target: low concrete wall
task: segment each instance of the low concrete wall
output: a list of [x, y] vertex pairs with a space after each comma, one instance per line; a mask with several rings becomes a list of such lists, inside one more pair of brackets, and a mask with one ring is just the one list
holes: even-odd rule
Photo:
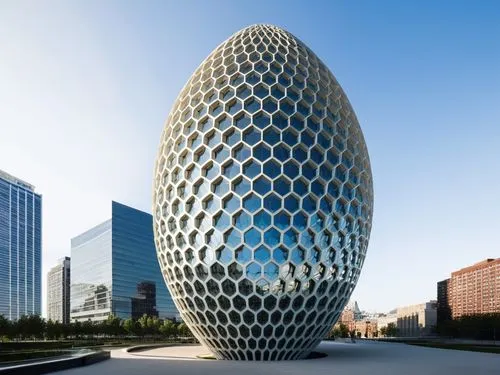
[[0, 375], [35, 375], [64, 370], [72, 368], [84, 366], [106, 360], [110, 358], [110, 352], [102, 351], [86, 354], [81, 356], [62, 359], [55, 359], [47, 361], [22, 365], [11, 366], [11, 367], [0, 368]]

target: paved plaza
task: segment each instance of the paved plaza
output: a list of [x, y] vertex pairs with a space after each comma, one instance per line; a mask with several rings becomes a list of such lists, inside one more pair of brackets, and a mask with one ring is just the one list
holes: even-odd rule
[[111, 375], [115, 374], [126, 375], [165, 375], [169, 374], [190, 375], [198, 374], [209, 375], [285, 374], [290, 375], [298, 374], [387, 375], [393, 374], [412, 375], [444, 375], [448, 374], [459, 375], [500, 375], [500, 355], [496, 354], [428, 348], [395, 343], [364, 341], [353, 343], [324, 341], [316, 350], [328, 354], [326, 358], [296, 361], [261, 362], [218, 361], [195, 358], [195, 356], [208, 353], [202, 346], [189, 346], [151, 349], [131, 354], [122, 349], [112, 351], [112, 359], [86, 367], [58, 372], [59, 375]]

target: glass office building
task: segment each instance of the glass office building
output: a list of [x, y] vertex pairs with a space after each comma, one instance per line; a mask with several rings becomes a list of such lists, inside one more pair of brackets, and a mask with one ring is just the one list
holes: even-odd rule
[[41, 222], [42, 196], [36, 193], [34, 186], [0, 170], [0, 314], [11, 320], [18, 320], [22, 315], [41, 314]]
[[116, 202], [112, 202], [112, 216], [110, 220], [100, 224], [71, 240], [72, 277], [71, 282], [71, 321], [105, 320], [111, 313], [121, 318], [138, 318], [145, 314], [162, 318], [178, 318], [178, 313], [166, 287], [157, 261], [153, 237], [152, 216], [146, 213]]

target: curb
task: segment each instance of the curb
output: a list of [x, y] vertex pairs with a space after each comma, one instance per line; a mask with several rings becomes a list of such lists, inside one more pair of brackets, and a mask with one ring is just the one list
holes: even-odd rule
[[100, 352], [96, 352], [80, 356], [71, 358], [57, 359], [50, 361], [26, 364], [24, 365], [18, 365], [4, 368], [0, 368], [0, 375], [35, 375], [64, 370], [72, 368], [85, 366], [89, 365], [109, 359], [110, 359], [110, 352], [106, 351], [102, 351]]

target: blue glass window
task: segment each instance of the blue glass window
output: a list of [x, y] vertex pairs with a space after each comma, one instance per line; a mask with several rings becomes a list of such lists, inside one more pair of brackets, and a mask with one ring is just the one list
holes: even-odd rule
[[250, 189], [251, 188], [250, 183], [247, 179], [243, 178], [238, 178], [233, 184], [233, 191], [237, 194], [241, 196], [247, 193]]
[[249, 87], [247, 85], [243, 85], [237, 88], [237, 96], [242, 99], [245, 99], [251, 95], [251, 91]]
[[221, 163], [225, 161], [229, 156], [229, 151], [226, 146], [221, 145], [215, 149], [214, 152], [214, 159], [219, 163]]
[[244, 211], [240, 211], [234, 215], [234, 224], [237, 229], [242, 230], [243, 230], [249, 227], [251, 223], [251, 217], [246, 213]]
[[273, 99], [270, 97], [263, 99], [263, 109], [267, 112], [271, 114], [277, 110], [277, 102]]
[[290, 151], [288, 147], [283, 143], [281, 143], [274, 147], [273, 151], [274, 157], [282, 162], [286, 161], [290, 156]]
[[307, 226], [307, 216], [302, 212], [300, 212], [296, 214], [293, 219], [293, 225], [299, 230], [305, 230]]
[[286, 128], [288, 125], [288, 121], [286, 117], [278, 113], [273, 116], [272, 123], [278, 128], [282, 130]]
[[237, 261], [243, 264], [249, 262], [251, 259], [252, 252], [245, 246], [243, 246], [237, 249], [235, 253]]
[[308, 159], [307, 151], [301, 146], [297, 146], [299, 147], [294, 148], [293, 153], [293, 158], [299, 162], [300, 163], [301, 163]]
[[262, 78], [265, 83], [269, 85], [271, 85], [275, 83], [276, 82], [276, 78], [272, 73], [268, 72], [269, 73], [265, 73]]
[[251, 228], [249, 231], [245, 232], [244, 239], [246, 244], [250, 246], [251, 247], [255, 247], [261, 240], [261, 235], [259, 231], [257, 229]]
[[272, 127], [267, 129], [264, 132], [264, 141], [270, 145], [272, 146], [279, 142], [280, 141], [280, 137], [279, 132]]
[[287, 114], [289, 116], [293, 114], [295, 110], [295, 107], [293, 103], [289, 99], [285, 98], [280, 101], [280, 110]]
[[272, 193], [264, 198], [264, 208], [272, 212], [279, 210], [281, 207], [281, 200], [279, 197]]
[[284, 202], [284, 206], [289, 212], [294, 213], [298, 208], [299, 204], [298, 199], [293, 195], [289, 195], [291, 196], [286, 197]]
[[301, 101], [297, 103], [297, 110], [302, 116], [306, 117], [309, 115], [310, 109], [309, 111], [309, 106], [303, 101]]
[[250, 117], [245, 114], [241, 114], [235, 118], [234, 123], [237, 128], [242, 129], [246, 128], [250, 123]]
[[254, 225], [260, 229], [264, 229], [268, 228], [271, 224], [271, 219], [270, 215], [263, 210], [260, 210], [254, 217]]
[[270, 253], [269, 249], [265, 246], [262, 245], [256, 249], [254, 254], [255, 260], [262, 264], [263, 264], [267, 263], [270, 259]]
[[279, 244], [280, 242], [280, 234], [276, 229], [272, 228], [271, 228], [264, 233], [264, 241], [268, 246], [273, 247]]
[[297, 264], [303, 262], [305, 259], [305, 252], [302, 248], [298, 247], [292, 251], [291, 258], [292, 261]]
[[224, 139], [224, 141], [227, 145], [232, 146], [233, 146], [242, 139], [241, 138], [240, 132], [236, 131], [231, 131], [227, 133], [226, 132]]
[[271, 95], [275, 98], [279, 100], [280, 99], [283, 97], [284, 97], [284, 92], [278, 85], [274, 85], [271, 89]]
[[252, 193], [251, 194], [244, 198], [243, 203], [244, 208], [250, 212], [254, 212], [260, 209], [261, 207], [261, 199], [256, 195]]
[[214, 220], [214, 224], [215, 228], [221, 231], [222, 231], [228, 228], [230, 224], [229, 216], [226, 214], [222, 212], [219, 213], [219, 214], [215, 216]]
[[251, 98], [245, 102], [245, 110], [250, 113], [254, 113], [258, 111], [260, 108], [260, 104], [259, 100]]
[[254, 87], [254, 95], [262, 99], [263, 98], [269, 95], [269, 91], [268, 87], [263, 84], [259, 84]]
[[232, 213], [237, 210], [240, 206], [240, 200], [236, 195], [232, 194], [230, 196], [225, 198], [223, 201], [223, 207], [227, 212]]
[[274, 191], [283, 196], [289, 193], [291, 184], [286, 178], [282, 177], [279, 177], [274, 183]]
[[273, 258], [277, 263], [282, 264], [288, 260], [288, 251], [285, 247], [281, 246], [277, 248], [276, 248], [273, 253]]
[[247, 278], [254, 280], [258, 279], [261, 275], [261, 266], [258, 264], [254, 262], [251, 262], [247, 267], [246, 274]]
[[258, 128], [263, 129], [269, 125], [270, 123], [270, 119], [268, 115], [267, 115], [263, 112], [258, 112], [257, 114], [253, 115], [253, 124], [258, 127]]
[[264, 164], [264, 173], [272, 179], [276, 177], [280, 174], [281, 174], [281, 168], [279, 164], [273, 160], [270, 160]]
[[231, 119], [227, 116], [223, 115], [216, 120], [215, 127], [220, 130], [223, 131], [227, 129], [231, 126]]
[[250, 158], [251, 154], [250, 148], [249, 148], [243, 144], [240, 144], [234, 148], [233, 155], [236, 160], [240, 162], [242, 162]]
[[298, 176], [299, 172], [299, 168], [296, 163], [292, 160], [285, 163], [283, 168], [284, 170], [284, 174], [289, 178], [292, 180]]
[[299, 180], [294, 181], [293, 187], [293, 191], [300, 196], [304, 196], [307, 192], [307, 186], [305, 182], [301, 179], [297, 179]]
[[306, 162], [302, 167], [302, 175], [308, 179], [308, 180], [312, 180], [316, 175], [317, 169], [311, 162]]
[[273, 280], [277, 279], [279, 275], [279, 268], [276, 264], [272, 263], [270, 263], [264, 267], [264, 274], [268, 279]]
[[232, 161], [223, 166], [223, 173], [227, 178], [231, 179], [240, 173], [240, 168], [239, 164], [236, 163]]
[[281, 211], [274, 216], [274, 224], [278, 229], [283, 230], [287, 229], [290, 224], [290, 217], [286, 212], [282, 211]]
[[296, 245], [297, 245], [298, 238], [297, 240], [297, 233], [292, 229], [290, 229], [284, 233], [284, 243], [287, 247], [291, 248], [295, 246]]
[[244, 175], [250, 178], [252, 178], [256, 176], [261, 172], [261, 168], [259, 163], [255, 161], [252, 160], [243, 165], [243, 171]]
[[321, 199], [320, 205], [320, 209], [326, 214], [330, 214], [332, 210], [332, 205], [328, 198], [326, 197], [325, 197]]
[[268, 193], [271, 189], [271, 184], [269, 180], [264, 177], [260, 177], [253, 182], [253, 187], [254, 191], [255, 191], [261, 195], [264, 195]]
[[216, 254], [217, 260], [224, 264], [227, 264], [232, 261], [232, 253], [233, 253], [229, 248], [225, 247], [223, 247], [223, 248], [216, 251]]
[[259, 144], [253, 148], [253, 153], [255, 158], [263, 162], [263, 161], [267, 160], [270, 156], [270, 151], [269, 147], [262, 143]]
[[295, 129], [300, 132], [301, 131], [304, 129], [304, 121], [298, 116], [292, 116], [290, 119], [290, 125]]
[[[236, 246], [240, 245], [241, 241], [241, 236], [240, 232], [234, 229], [232, 229], [226, 233], [224, 239], [226, 244], [230, 247], [234, 249]], [[232, 253], [231, 251], [231, 255], [232, 257]]]
[[315, 211], [316, 209], [316, 200], [314, 199], [309, 195], [303, 199], [303, 203], [302, 206], [305, 211], [309, 213], [311, 213]]
[[323, 195], [325, 189], [323, 184], [317, 179], [313, 181], [311, 185], [311, 191], [319, 197]]
[[250, 129], [245, 130], [243, 137], [244, 141], [250, 145], [254, 145], [260, 141], [261, 139], [261, 134], [259, 130], [253, 127], [248, 128]]

